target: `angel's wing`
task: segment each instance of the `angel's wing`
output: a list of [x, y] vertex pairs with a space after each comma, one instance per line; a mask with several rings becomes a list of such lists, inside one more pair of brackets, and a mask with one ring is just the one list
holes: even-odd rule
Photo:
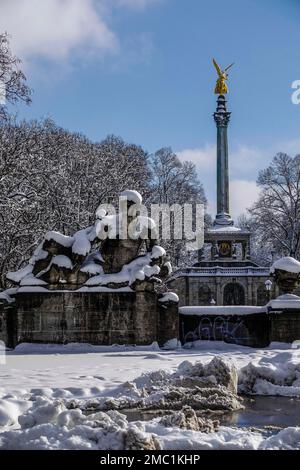
[[220, 78], [222, 74], [222, 73], [221, 69], [215, 60], [216, 59], [213, 59], [213, 63], [216, 69], [219, 76]]
[[225, 68], [225, 72], [226, 72], [235, 64], [233, 63], [231, 64]]

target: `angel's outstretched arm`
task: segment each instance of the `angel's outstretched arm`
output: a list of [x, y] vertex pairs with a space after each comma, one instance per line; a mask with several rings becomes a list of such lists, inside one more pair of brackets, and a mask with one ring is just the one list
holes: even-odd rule
[[225, 72], [226, 72], [235, 64], [233, 63], [231, 64], [225, 68]]

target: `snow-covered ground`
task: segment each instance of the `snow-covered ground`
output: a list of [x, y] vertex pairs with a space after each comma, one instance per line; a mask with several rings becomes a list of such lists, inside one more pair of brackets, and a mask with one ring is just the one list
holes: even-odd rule
[[[124, 382], [130, 382], [124, 389], [131, 390], [132, 396], [139, 392], [132, 388], [132, 381], [142, 375], [154, 371], [163, 370], [171, 374], [183, 361], [207, 363], [216, 356], [220, 357], [234, 364], [239, 372], [240, 390], [249, 393], [289, 396], [300, 396], [300, 350], [292, 349], [290, 345], [274, 344], [265, 349], [256, 349], [216, 342], [202, 342], [195, 343], [192, 349], [160, 350], [156, 344], [146, 347], [134, 347], [114, 346], [110, 347], [83, 345], [78, 344], [62, 346], [54, 345], [20, 345], [16, 350], [7, 353], [6, 364], [0, 365], [0, 448], [73, 448], [100, 449], [121, 448], [124, 443], [124, 432], [130, 430], [147, 441], [153, 434], [161, 447], [168, 449], [241, 448], [253, 449], [262, 448], [300, 448], [300, 427], [287, 428], [270, 437], [258, 432], [223, 426], [216, 432], [206, 434], [196, 431], [164, 427], [155, 419], [145, 422], [128, 423], [125, 417], [121, 417], [114, 410], [111, 417], [102, 414], [95, 418], [83, 416], [80, 410], [67, 410], [65, 406], [66, 402], [75, 399], [80, 401], [120, 396]], [[110, 422], [97, 428], [94, 423], [101, 418]]]

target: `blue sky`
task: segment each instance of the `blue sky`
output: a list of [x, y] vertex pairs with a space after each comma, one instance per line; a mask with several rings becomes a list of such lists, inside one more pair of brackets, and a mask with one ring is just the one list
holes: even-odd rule
[[277, 151], [300, 153], [300, 105], [291, 104], [292, 82], [300, 78], [300, 1], [292, 0], [122, 0], [0, 0], [0, 30], [7, 30], [12, 36], [12, 48], [22, 58], [29, 83], [34, 88], [33, 103], [30, 108], [19, 107], [20, 117], [35, 118], [50, 116], [59, 124], [71, 130], [83, 132], [93, 140], [99, 140], [112, 133], [122, 136], [125, 140], [139, 144], [151, 153], [163, 146], [172, 146], [182, 159], [190, 159], [195, 162], [210, 202], [210, 209], [214, 212], [215, 188], [215, 128], [212, 117], [216, 98], [213, 93], [215, 74], [211, 61], [213, 56], [224, 66], [234, 61], [235, 65], [230, 74], [228, 105], [232, 113], [229, 135], [230, 151], [231, 199], [232, 211], [235, 217], [257, 198], [256, 178], [258, 169], [266, 166]]

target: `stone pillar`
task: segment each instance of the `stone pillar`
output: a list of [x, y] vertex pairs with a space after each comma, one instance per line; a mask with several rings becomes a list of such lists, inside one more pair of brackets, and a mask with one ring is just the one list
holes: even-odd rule
[[168, 341], [174, 339], [179, 339], [179, 320], [178, 303], [169, 301], [169, 302], [161, 304], [163, 303], [158, 302], [158, 325], [157, 340], [160, 346], [162, 346]]
[[250, 243], [249, 239], [247, 239], [246, 244], [245, 253], [245, 257], [246, 259], [250, 259], [251, 258], [250, 247]]
[[154, 290], [153, 283], [146, 281], [137, 283], [136, 288], [136, 297], [134, 317], [135, 344], [145, 345], [150, 344], [154, 341], [157, 341], [158, 314], [157, 313], [157, 296]]
[[216, 299], [217, 305], [223, 305], [223, 300], [222, 296], [221, 283], [220, 278], [216, 278]]
[[249, 276], [247, 279], [247, 305], [254, 305], [252, 296], [253, 292], [253, 281], [251, 277]]
[[215, 223], [225, 225], [231, 225], [232, 221], [229, 212], [229, 182], [228, 159], [228, 148], [227, 129], [229, 122], [231, 113], [227, 112], [225, 96], [220, 94], [217, 101], [217, 109], [214, 114], [214, 118], [217, 128], [217, 213]]

